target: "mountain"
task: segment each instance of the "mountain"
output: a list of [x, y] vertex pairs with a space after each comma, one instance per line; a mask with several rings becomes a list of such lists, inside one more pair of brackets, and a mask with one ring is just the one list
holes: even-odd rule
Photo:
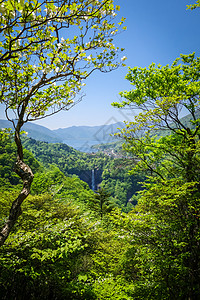
[[[111, 135], [119, 131], [118, 128], [124, 128], [124, 122], [118, 122], [113, 124], [109, 124], [97, 126], [74, 126], [66, 128], [60, 128], [55, 130], [51, 130], [43, 126], [34, 123], [28, 122], [23, 126], [23, 130], [28, 131], [28, 136], [36, 140], [53, 143], [64, 143], [74, 148], [83, 152], [95, 152], [99, 150], [115, 147], [120, 148], [121, 146], [121, 142]], [[194, 125], [190, 122], [191, 115], [187, 115], [180, 119], [184, 125], [190, 128]], [[8, 128], [12, 125], [10, 121], [4, 120], [0, 120], [0, 128]], [[165, 131], [159, 129], [156, 133], [158, 137], [163, 136], [170, 134], [170, 131], [165, 130]], [[200, 118], [200, 113], [199, 110], [196, 114], [196, 118]], [[104, 144], [103, 146], [91, 147], [100, 144]], [[110, 145], [104, 145], [108, 143]]]
[[113, 142], [116, 138], [110, 135], [112, 135], [118, 131], [118, 127], [119, 128], [125, 127], [123, 122], [114, 123], [114, 124], [95, 126], [74, 126], [66, 128], [61, 128], [53, 131], [64, 140], [62, 141], [78, 150], [85, 152], [90, 152], [94, 151], [94, 149], [92, 150], [91, 146], [98, 144], [103, 144]]
[[[95, 151], [103, 151], [108, 153], [112, 153], [110, 152], [113, 151], [116, 153], [120, 153], [122, 149], [123, 139], [119, 139], [121, 140], [117, 140], [106, 143], [108, 144], [101, 143], [93, 145], [92, 148]], [[187, 128], [187, 127], [194, 130], [195, 126], [191, 120], [192, 119], [191, 114], [189, 114], [181, 118], [180, 119], [181, 123]], [[156, 135], [158, 139], [159, 138], [160, 138], [171, 134], [172, 132], [168, 129], [162, 130], [164, 129], [159, 129], [161, 130], [152, 131], [152, 136]], [[197, 110], [195, 114], [196, 119], [200, 119], [200, 110]], [[171, 127], [174, 128], [175, 128], [175, 124], [171, 123]]]
[[[24, 124], [23, 129], [24, 131], [28, 132], [28, 137], [30, 137], [36, 140], [48, 142], [53, 143], [62, 142], [62, 141], [61, 137], [57, 136], [53, 131], [43, 126], [39, 125], [29, 122], [28, 122]], [[6, 120], [0, 120], [0, 128], [11, 128], [13, 129], [12, 123]]]
[[[92, 152], [91, 146], [98, 144], [113, 142], [115, 138], [110, 136], [117, 132], [117, 128], [120, 128], [124, 126], [124, 122], [119, 122], [114, 124], [97, 126], [74, 126], [66, 128], [62, 128], [55, 130], [51, 130], [43, 126], [39, 125], [30, 122], [24, 123], [23, 130], [28, 132], [28, 137], [32, 138], [39, 141], [43, 141], [53, 143], [61, 142], [73, 147], [78, 150], [85, 152]], [[12, 123], [6, 120], [0, 120], [0, 128], [13, 128]]]
[[74, 126], [66, 128], [61, 128], [54, 130], [53, 130], [57, 135], [61, 137], [65, 140], [72, 139], [78, 140], [83, 139], [81, 140], [87, 139], [99, 141], [109, 141], [112, 139], [110, 135], [116, 133], [118, 128], [124, 127], [124, 123], [123, 122], [114, 123], [114, 124], [95, 126]]

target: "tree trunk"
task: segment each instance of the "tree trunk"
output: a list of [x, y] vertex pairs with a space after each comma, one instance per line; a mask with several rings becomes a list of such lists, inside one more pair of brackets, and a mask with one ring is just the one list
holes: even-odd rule
[[20, 193], [17, 198], [13, 201], [12, 206], [10, 210], [9, 216], [3, 227], [0, 232], [0, 247], [4, 244], [10, 233], [18, 218], [21, 214], [21, 205], [23, 202], [27, 197], [29, 195], [31, 186], [34, 176], [31, 169], [28, 165], [23, 162], [23, 149], [19, 133], [21, 128], [24, 124], [19, 122], [15, 129], [15, 142], [17, 146], [17, 161], [15, 165], [15, 172], [19, 175], [23, 182], [23, 187]]
[[25, 199], [26, 199], [30, 192], [31, 185], [34, 176], [30, 167], [20, 160], [19, 159], [16, 163], [15, 170], [18, 175], [22, 178], [23, 182], [23, 187], [20, 193], [17, 198], [13, 201], [9, 216], [2, 229], [0, 233], [0, 246], [2, 246], [8, 237], [19, 216], [21, 215], [21, 205]]

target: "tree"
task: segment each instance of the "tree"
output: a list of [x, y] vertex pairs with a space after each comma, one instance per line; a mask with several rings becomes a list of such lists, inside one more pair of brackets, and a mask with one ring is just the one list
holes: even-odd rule
[[[23, 299], [57, 299], [93, 299], [88, 291], [92, 290], [92, 285], [81, 284], [78, 279], [80, 275], [89, 273], [91, 256], [95, 249], [97, 244], [98, 238], [97, 230], [93, 223], [82, 214], [77, 206], [66, 201], [60, 201], [47, 194], [41, 194], [43, 195], [31, 196], [23, 203], [24, 207], [23, 218], [19, 218], [15, 228], [9, 236], [8, 241], [3, 247], [0, 255], [1, 267], [0, 273], [1, 291], [1, 299], [14, 299], [15, 297]], [[77, 194], [79, 189], [74, 185]], [[3, 196], [3, 200], [7, 203], [6, 199]], [[3, 214], [1, 211], [1, 218]]]
[[[133, 237], [132, 235], [133, 246], [137, 248], [136, 260], [141, 269], [138, 284], [139, 293], [143, 293], [143, 298], [150, 299], [199, 299], [200, 265], [200, 245], [199, 241], [200, 227], [200, 221], [199, 217], [200, 207], [199, 197], [200, 193], [200, 111], [199, 107], [200, 81], [200, 58], [194, 54], [182, 55], [170, 66], [156, 66], [152, 64], [147, 68], [129, 68], [129, 72], [126, 77], [135, 88], [129, 92], [125, 91], [120, 94], [125, 99], [120, 103], [113, 103], [118, 107], [135, 109], [140, 112], [133, 122], [126, 123], [126, 128], [120, 132], [125, 140], [124, 148], [132, 155], [134, 164], [132, 172], [145, 171], [148, 176], [136, 208], [136, 212], [132, 226]], [[181, 117], [182, 111], [187, 116]]]
[[[184, 180], [189, 181], [199, 181], [199, 154], [200, 120], [199, 110], [200, 76], [199, 72], [200, 62], [200, 58], [195, 58], [195, 53], [188, 55], [181, 55], [181, 57], [173, 62], [172, 66], [155, 66], [155, 64], [150, 65], [148, 69], [144, 68], [129, 68], [129, 72], [126, 77], [135, 88], [129, 92], [125, 91], [120, 93], [124, 100], [120, 103], [113, 103], [115, 107], [123, 108], [127, 106], [140, 112], [132, 122], [127, 123], [126, 128], [120, 132], [127, 142], [125, 148], [135, 156], [135, 170], [142, 169], [148, 170], [153, 174], [159, 178], [165, 179], [169, 177], [180, 177]], [[181, 118], [182, 112], [189, 115], [185, 118]], [[181, 64], [177, 63], [181, 60]]]
[[[51, 26], [56, 27], [59, 31], [60, 27], [67, 29], [71, 25], [80, 25], [80, 21], [85, 19], [86, 21], [94, 17], [97, 17], [98, 12], [101, 19], [101, 13], [104, 13], [105, 20], [109, 9], [112, 15], [115, 16], [115, 12], [113, 10], [113, 1], [107, 0], [101, 1], [103, 2], [93, 0], [81, 1], [71, 1], [67, 0], [47, 1], [42, 0], [40, 1], [33, 0], [33, 1], [28, 0], [22, 1], [10, 0], [0, 1], [0, 31], [3, 37], [1, 41], [0, 62], [7, 61], [13, 58], [20, 58], [22, 54], [36, 46], [43, 43], [49, 42], [51, 39], [48, 31], [52, 31]], [[46, 30], [46, 35], [42, 34], [42, 30]], [[41, 33], [37, 33], [39, 29]]]
[[95, 210], [99, 213], [101, 220], [103, 219], [103, 215], [107, 212], [109, 212], [114, 208], [114, 204], [111, 202], [109, 198], [110, 198], [111, 194], [108, 193], [105, 189], [101, 188], [97, 190], [93, 200], [91, 200], [91, 205], [90, 203], [91, 208]]
[[195, 4], [187, 5], [187, 8], [192, 10], [197, 8], [200, 7], [200, 0], [197, 0]]
[[96, 0], [64, 0], [46, 1], [28, 0], [22, 1], [8, 0], [1, 3], [0, 10], [1, 14], [0, 27], [2, 37], [0, 45], [0, 84], [1, 88], [0, 97], [0, 103], [4, 104], [6, 118], [13, 123], [15, 133], [15, 142], [17, 146], [17, 161], [15, 165], [15, 171], [23, 181], [23, 188], [17, 199], [13, 202], [8, 219], [0, 234], [0, 245], [3, 244], [21, 212], [21, 205], [30, 192], [30, 187], [34, 177], [31, 169], [23, 160], [23, 149], [20, 137], [20, 132], [25, 122], [37, 120], [56, 113], [62, 110], [69, 110], [77, 101], [75, 97], [83, 85], [82, 80], [86, 79], [93, 71], [97, 69], [103, 72], [108, 72], [123, 64], [124, 57], [118, 62], [118, 54], [122, 49], [116, 48], [113, 43], [113, 37], [118, 31], [124, 22], [123, 18], [116, 26], [113, 20], [119, 7], [114, 7], [113, 0], [105, 0], [100, 2]]

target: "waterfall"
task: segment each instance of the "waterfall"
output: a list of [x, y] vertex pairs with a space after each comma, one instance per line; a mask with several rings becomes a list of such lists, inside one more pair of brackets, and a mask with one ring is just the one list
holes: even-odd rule
[[92, 189], [94, 192], [95, 188], [95, 176], [94, 169], [92, 169]]

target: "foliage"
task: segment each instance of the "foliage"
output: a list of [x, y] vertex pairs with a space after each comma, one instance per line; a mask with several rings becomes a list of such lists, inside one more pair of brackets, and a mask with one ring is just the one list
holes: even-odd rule
[[41, 163], [47, 167], [51, 164], [57, 165], [62, 172], [67, 176], [75, 174], [77, 175], [91, 186], [91, 170], [95, 168], [95, 180], [97, 184], [101, 184], [101, 187], [107, 189], [112, 196], [114, 201], [119, 207], [127, 207], [127, 202], [142, 186], [137, 182], [143, 181], [143, 176], [134, 175], [130, 176], [128, 173], [130, 162], [129, 160], [124, 161], [124, 158], [116, 159], [102, 153], [91, 154], [78, 151], [64, 144], [57, 143], [53, 144], [34, 140], [35, 139], [24, 138], [23, 143], [24, 147], [33, 153], [33, 154]]
[[[128, 295], [131, 289], [130, 285], [123, 279], [122, 270], [121, 257], [128, 246], [126, 240], [118, 239], [118, 234], [116, 230], [107, 232], [101, 228], [100, 222], [92, 221], [86, 211], [82, 213], [79, 208], [66, 198], [57, 198], [47, 194], [29, 196], [23, 206], [23, 213], [15, 227], [14, 231], [8, 238], [6, 243], [1, 249], [0, 259], [1, 263], [0, 276], [0, 283], [1, 299], [42, 299], [80, 299], [110, 299], [123, 297], [126, 299], [131, 299]], [[108, 288], [112, 285], [112, 290]], [[73, 187], [76, 188], [76, 182]]]
[[[38, 144], [34, 141], [25, 139], [24, 144], [31, 148], [32, 154], [26, 150], [28, 162], [37, 173], [33, 182], [31, 193], [23, 204], [23, 214], [20, 216], [6, 242], [1, 248], [0, 259], [0, 289], [1, 299], [67, 299], [71, 300], [120, 299], [146, 299], [152, 300], [187, 299], [194, 300], [199, 299], [200, 281], [200, 195], [199, 176], [200, 172], [199, 143], [200, 137], [199, 98], [199, 75], [200, 59], [192, 55], [183, 55], [170, 66], [156, 67], [153, 63], [148, 69], [138, 68], [129, 69], [127, 78], [134, 86], [134, 90], [120, 94], [126, 99], [121, 103], [114, 103], [118, 107], [129, 106], [133, 108], [140, 109], [141, 113], [121, 133], [127, 143], [123, 146], [128, 152], [128, 158], [116, 160], [101, 155], [91, 156], [80, 153], [65, 145], [58, 144], [50, 145], [43, 143]], [[3, 130], [0, 134], [0, 155], [1, 177], [0, 184], [1, 198], [0, 223], [4, 224], [13, 199], [19, 192], [19, 181], [13, 175], [14, 154], [16, 150], [9, 131]], [[132, 172], [141, 172], [145, 181], [137, 197], [138, 204], [128, 213], [124, 213], [118, 208], [109, 209], [110, 201], [118, 195], [124, 202], [126, 192], [131, 190], [131, 184], [136, 188], [135, 178], [132, 183], [126, 172], [132, 166]], [[111, 198], [108, 192], [102, 189], [95, 194], [89, 187], [76, 176], [66, 177], [67, 173], [73, 172], [72, 166], [76, 156], [79, 163], [75, 168], [102, 168], [103, 185], [115, 190]], [[4, 10], [9, 22], [3, 25], [6, 33], [14, 17], [16, 22], [24, 20], [37, 25], [40, 20], [36, 10], [36, 16], [28, 15], [26, 1], [22, 11], [22, 18], [18, 14], [18, 9], [23, 5], [19, 1], [14, 15], [11, 0], [1, 4], [0, 11]], [[31, 51], [28, 43], [25, 48], [10, 48], [3, 53], [0, 60], [3, 65], [16, 57], [11, 57]], [[59, 15], [62, 5], [54, 13], [51, 4], [47, 2], [53, 22], [67, 15]], [[69, 14], [77, 13], [77, 9], [87, 2], [83, 0], [70, 7]], [[182, 109], [188, 112], [189, 125], [179, 117]], [[31, 2], [29, 9], [35, 10], [39, 2]], [[155, 136], [159, 129], [167, 133], [162, 136]], [[39, 153], [40, 163], [33, 158]], [[88, 15], [80, 16], [87, 22]], [[13, 38], [11, 29], [7, 37]], [[30, 38], [31, 47], [36, 43]], [[95, 5], [100, 2], [89, 1]], [[101, 215], [97, 218], [96, 211]], [[45, 167], [40, 164], [43, 160]], [[111, 0], [103, 2], [109, 4]]]
[[200, 7], [200, 1], [198, 0], [197, 0], [195, 4], [187, 5], [187, 9], [191, 9], [192, 10], [196, 8]]
[[119, 62], [118, 53], [124, 50], [115, 47], [113, 43], [113, 37], [123, 25], [125, 19], [123, 18], [116, 25], [113, 21], [120, 7], [113, 4], [113, 0], [105, 0], [101, 2], [97, 0], [84, 0], [80, 2], [75, 0], [47, 1], [37, 1], [27, 0], [23, 1], [13, 0], [7, 0], [0, 3], [0, 30], [2, 34], [0, 45], [0, 102], [5, 109], [5, 116], [13, 124], [15, 141], [17, 148], [15, 171], [23, 181], [23, 187], [17, 198], [13, 200], [8, 218], [1, 230], [0, 239], [0, 246], [4, 243], [21, 213], [21, 205], [29, 194], [34, 175], [29, 165], [24, 162], [24, 154], [20, 136], [20, 132], [25, 122], [37, 120], [56, 113], [62, 110], [71, 108], [75, 104], [74, 100], [84, 84], [82, 81], [93, 73], [97, 69], [103, 72], [108, 72], [124, 64], [125, 56]]
[[103, 188], [99, 188], [96, 192], [94, 196], [93, 200], [90, 204], [91, 208], [97, 212], [100, 216], [101, 220], [102, 220], [104, 215], [113, 209], [114, 205], [109, 198], [110, 198], [110, 194], [104, 189]]
[[[120, 93], [126, 99], [120, 103], [113, 104], [118, 107], [123, 107], [127, 105], [134, 109], [138, 109], [142, 112], [135, 117], [135, 121], [128, 123], [122, 134], [127, 142], [127, 150], [132, 153], [135, 159], [136, 170], [141, 169], [148, 169], [155, 175], [163, 178], [167, 175], [173, 177], [184, 177], [187, 181], [198, 180], [199, 176], [198, 168], [199, 162], [199, 133], [200, 127], [199, 108], [200, 76], [199, 72], [200, 62], [200, 58], [195, 58], [194, 53], [189, 55], [181, 55], [182, 64], [177, 65], [180, 59], [175, 60], [171, 67], [167, 66], [163, 67], [159, 66], [156, 68], [155, 64], [150, 65], [149, 69], [143, 68], [130, 68], [127, 78], [135, 88], [132, 91]], [[180, 113], [183, 109], [190, 114], [190, 122], [193, 126], [187, 127], [182, 121], [180, 117]], [[170, 130], [170, 135], [157, 139], [155, 137], [157, 129]]]
[[[7, 244], [3, 249], [1, 253], [1, 295], [2, 299], [13, 299], [17, 296], [21, 299], [37, 299], [42, 298], [47, 300], [50, 296], [53, 300], [58, 297], [62, 299], [86, 299], [89, 288], [84, 288], [78, 281], [78, 273], [87, 271], [87, 255], [89, 257], [91, 243], [95, 243], [95, 230], [92, 224], [84, 221], [76, 207], [71, 205], [56, 201], [47, 195], [30, 197], [25, 206], [23, 218], [20, 219], [15, 233], [9, 237]], [[82, 263], [85, 259], [85, 265]]]
[[193, 183], [182, 183], [177, 180], [171, 180], [162, 182], [149, 184], [139, 200], [135, 212], [131, 213], [133, 221], [129, 228], [131, 228], [130, 237], [133, 248], [138, 250], [132, 256], [138, 268], [137, 277], [135, 283], [137, 288], [135, 293], [142, 298], [149, 299], [190, 299], [198, 299], [199, 289], [199, 263], [200, 259], [199, 252], [199, 192]]
[[[95, 174], [97, 183], [101, 182], [101, 186], [109, 190], [113, 204], [123, 207], [126, 205], [127, 201], [141, 187], [137, 186], [137, 182], [142, 180], [135, 175], [133, 176], [128, 175], [128, 170], [122, 159], [113, 159], [106, 155], [100, 154], [91, 155], [77, 151], [70, 147], [64, 144], [52, 144], [36, 141], [32, 139], [23, 138], [23, 144], [26, 149], [24, 150], [25, 160], [35, 172], [34, 178], [31, 189], [31, 194], [36, 194], [49, 193], [58, 197], [70, 199], [71, 195], [77, 195], [72, 199], [79, 205], [84, 207], [90, 205], [89, 203], [93, 201], [94, 197], [92, 192], [87, 185], [80, 181], [74, 174], [76, 174], [90, 184], [91, 179], [89, 176], [93, 168], [98, 171]], [[16, 147], [13, 142], [12, 137], [6, 141], [6, 148], [2, 141], [0, 142], [1, 152], [0, 156], [1, 162], [1, 191], [13, 188], [10, 184], [20, 185], [20, 178], [14, 173], [13, 168], [15, 163]], [[2, 167], [6, 165], [7, 174]], [[33, 157], [36, 156], [40, 163]], [[74, 189], [75, 184], [77, 188]], [[131, 209], [132, 205], [128, 208]]]
[[[173, 63], [171, 67], [167, 65], [163, 67], [153, 64], [146, 68], [130, 68], [127, 77], [135, 89], [120, 93], [125, 99], [120, 103], [114, 103], [118, 107], [129, 106], [134, 109], [139, 109], [140, 113], [133, 122], [127, 123], [126, 128], [120, 132], [126, 141], [124, 148], [132, 155], [134, 163], [132, 172], [146, 172], [147, 180], [144, 186], [144, 190], [140, 192], [138, 203], [134, 211], [130, 213], [132, 221], [126, 229], [128, 231], [133, 249], [137, 249], [136, 253], [132, 253], [132, 260], [127, 259], [127, 264], [136, 265], [136, 278], [134, 272], [135, 288], [133, 294], [137, 299], [198, 299], [199, 295], [200, 269], [199, 245], [200, 227], [199, 218], [200, 198], [199, 179], [200, 162], [199, 147], [200, 129], [199, 106], [200, 78], [199, 70], [200, 58], [195, 58], [195, 54], [183, 55]], [[188, 112], [189, 126], [180, 116], [182, 110]], [[160, 137], [156, 137], [156, 131], [161, 130], [167, 130], [167, 135]]]
[[32, 152], [37, 158], [40, 161], [46, 166], [50, 164], [56, 164], [60, 169], [62, 171], [66, 174], [74, 174], [79, 175], [81, 170], [90, 171], [95, 168], [102, 169], [109, 159], [109, 157], [98, 154], [95, 155], [81, 152], [65, 144], [57, 143], [51, 144], [53, 143], [49, 143], [33, 140], [35, 139], [24, 138], [23, 143], [24, 147]]
[[[16, 146], [13, 139], [13, 135], [11, 131], [4, 130], [0, 130], [0, 172], [2, 183], [0, 181], [0, 185], [2, 189], [3, 188], [5, 184], [6, 180], [8, 184], [9, 185], [16, 185], [20, 183], [20, 179], [14, 171], [14, 167], [16, 160]], [[25, 162], [29, 164], [33, 170], [35, 172], [40, 170], [40, 165], [31, 152], [27, 150], [24, 150], [24, 158]]]
[[[123, 268], [121, 260], [128, 246], [127, 241], [119, 238], [117, 230], [111, 230], [112, 226], [110, 223], [108, 231], [101, 226], [100, 216], [95, 212], [100, 210], [95, 204], [94, 192], [89, 189], [88, 185], [80, 180], [77, 176], [66, 177], [54, 164], [45, 169], [41, 164], [35, 175], [32, 187], [31, 194], [23, 204], [23, 212], [9, 237], [1, 250], [0, 259], [1, 263], [0, 276], [0, 290], [2, 299], [13, 299], [17, 298], [24, 299], [49, 299], [89, 299], [105, 298], [109, 299], [122, 297], [129, 300], [132, 288], [123, 276]], [[4, 191], [1, 186], [1, 205], [0, 220], [3, 225], [12, 201], [19, 191], [16, 185]], [[107, 211], [103, 222], [108, 222], [109, 215]], [[113, 209], [112, 216], [116, 215]]]
[[137, 192], [142, 188], [140, 183], [144, 180], [144, 174], [140, 174], [140, 177], [136, 174], [132, 175], [129, 174], [130, 168], [131, 170], [132, 163], [129, 159], [122, 158], [118, 159], [112, 159], [108, 162], [103, 171], [102, 175], [102, 179], [101, 187], [106, 188], [111, 195], [115, 203], [124, 210], [128, 210], [132, 209], [132, 201]]
[[17, 120], [21, 118], [21, 122], [25, 122], [34, 120], [56, 112], [62, 109], [69, 109], [73, 104], [73, 99], [78, 91], [80, 91], [83, 79], [85, 79], [96, 69], [106, 72], [118, 67], [121, 63], [117, 63], [117, 56], [120, 49], [115, 47], [112, 40], [124, 22], [123, 18], [116, 26], [113, 20], [119, 7], [114, 5], [112, 0], [99, 2], [99, 1], [84, 0], [79, 3], [76, 1], [33, 1], [27, 0], [24, 2], [10, 0], [6, 0], [0, 4], [0, 27], [3, 38], [0, 44], [0, 55], [1, 71], [0, 75], [1, 91], [1, 103], [4, 103], [6, 107], [6, 115], [9, 119], [9, 111], [12, 110], [15, 114]]

